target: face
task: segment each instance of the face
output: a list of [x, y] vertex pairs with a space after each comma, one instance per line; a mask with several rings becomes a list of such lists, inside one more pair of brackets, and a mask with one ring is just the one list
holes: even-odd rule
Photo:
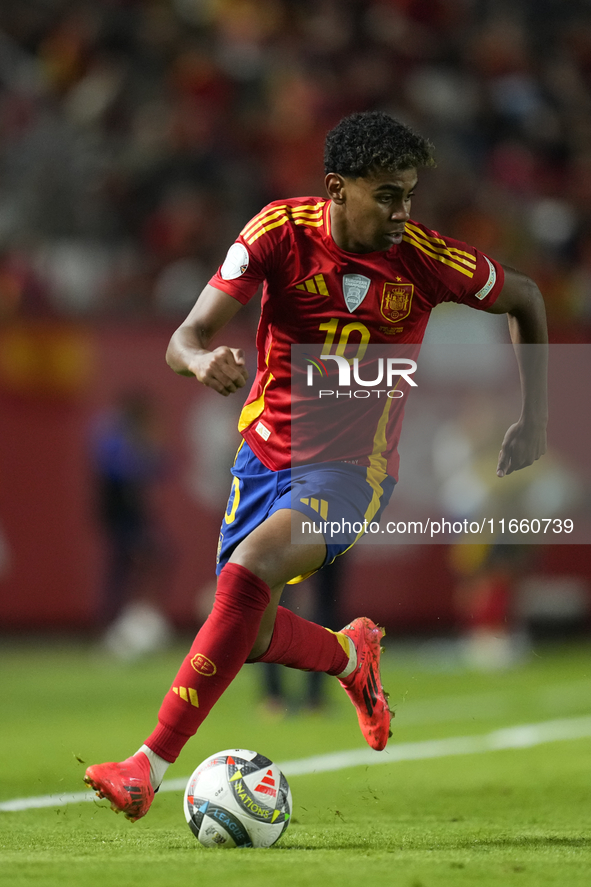
[[379, 171], [362, 178], [350, 178], [330, 173], [326, 178], [326, 186], [332, 201], [331, 216], [333, 237], [338, 246], [350, 252], [361, 252], [385, 251], [402, 242], [405, 225], [410, 217], [411, 199], [418, 180], [416, 169], [412, 168], [394, 172]]

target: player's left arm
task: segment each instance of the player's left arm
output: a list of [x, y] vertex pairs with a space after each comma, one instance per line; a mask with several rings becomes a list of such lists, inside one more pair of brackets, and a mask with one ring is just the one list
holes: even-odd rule
[[547, 372], [548, 338], [545, 308], [543, 298], [536, 284], [525, 275], [504, 265], [505, 278], [502, 290], [493, 305], [485, 310], [494, 314], [507, 314], [510, 334], [514, 346], [519, 367], [522, 396], [521, 417], [506, 432], [499, 455], [497, 475], [501, 477], [532, 464], [546, 452], [546, 429], [548, 418], [547, 391]]

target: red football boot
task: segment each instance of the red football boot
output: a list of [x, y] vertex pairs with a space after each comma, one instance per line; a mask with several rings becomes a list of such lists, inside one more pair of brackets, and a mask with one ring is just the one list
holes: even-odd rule
[[364, 737], [370, 746], [376, 750], [384, 750], [391, 733], [390, 724], [393, 714], [389, 708], [386, 695], [381, 683], [379, 667], [381, 651], [381, 640], [386, 632], [367, 617], [359, 617], [339, 632], [351, 638], [357, 651], [357, 665], [352, 674], [339, 681], [347, 693], [356, 709], [360, 727]]
[[154, 798], [154, 791], [150, 782], [150, 763], [143, 751], [138, 753], [122, 762], [109, 762], [88, 767], [84, 779], [85, 783], [95, 791], [99, 798], [107, 798], [111, 803], [111, 808], [115, 813], [123, 812], [126, 818], [133, 822], [143, 817], [148, 811]]

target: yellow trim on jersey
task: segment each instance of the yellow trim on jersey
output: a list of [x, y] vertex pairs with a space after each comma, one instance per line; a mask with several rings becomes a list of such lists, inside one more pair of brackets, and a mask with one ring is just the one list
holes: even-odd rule
[[[387, 476], [387, 461], [384, 454], [387, 445], [386, 430], [393, 399], [388, 398], [377, 426], [373, 441], [372, 453], [369, 459], [369, 465], [367, 469], [366, 480], [373, 490], [373, 495], [364, 516], [365, 520], [370, 523], [378, 511], [383, 493], [382, 483]], [[345, 552], [354, 545], [364, 533], [363, 529]]]
[[300, 225], [305, 225], [309, 227], [321, 227], [323, 224], [323, 220], [321, 219], [318, 221], [312, 221], [308, 220], [301, 218], [303, 219], [293, 219], [294, 223]]
[[[458, 261], [465, 261], [452, 255], [448, 250], [436, 252], [437, 247], [429, 247], [425, 244], [404, 233], [403, 240], [421, 251], [432, 258], [451, 267], [470, 278], [474, 276], [475, 265], [468, 268], [458, 264]], [[441, 253], [447, 253], [447, 257]]]
[[[372, 453], [370, 457], [366, 475], [366, 480], [373, 490], [373, 494], [364, 516], [364, 520], [370, 523], [378, 512], [383, 492], [381, 484], [387, 476], [387, 461], [384, 454], [387, 445], [386, 430], [393, 398], [388, 398], [377, 426], [373, 441]], [[311, 570], [288, 581], [289, 585], [298, 584], [313, 575], [318, 570]], [[352, 543], [342, 552], [336, 556], [341, 556], [349, 550], [365, 534], [363, 529]], [[395, 387], [400, 384], [401, 378]]]
[[312, 206], [302, 206], [294, 207], [291, 214], [294, 216], [305, 215], [315, 219], [323, 214], [324, 202], [320, 202]]
[[[265, 404], [265, 396], [266, 390], [270, 383], [274, 378], [273, 374], [269, 371], [269, 375], [258, 398], [244, 406], [239, 417], [238, 426], [239, 433], [250, 425], [256, 419], [261, 415], [264, 410]], [[272, 345], [268, 349], [265, 361], [268, 369]]]
[[[366, 480], [373, 489], [373, 496], [363, 517], [370, 524], [379, 509], [383, 490], [381, 484], [387, 476], [387, 461], [384, 454], [387, 444], [386, 430], [393, 399], [388, 398], [377, 426], [373, 441], [373, 445], [366, 476]], [[342, 554], [349, 550], [365, 532], [361, 531], [353, 542]], [[393, 391], [397, 388], [401, 380], [400, 378]]]
[[[405, 227], [405, 233], [414, 238], [426, 247], [430, 248], [439, 253], [446, 254], [450, 254], [459, 261], [471, 268], [475, 270], [476, 266], [476, 259], [474, 255], [470, 253], [448, 245], [442, 238], [430, 236], [416, 226], [411, 223], [407, 223]], [[441, 246], [434, 245], [439, 243]]]
[[450, 247], [443, 238], [430, 236], [417, 226], [410, 222], [405, 225], [405, 229], [413, 233], [418, 237], [436, 244], [440, 244], [447, 249], [465, 257], [474, 262], [475, 258], [472, 253], [458, 249], [454, 247]]
[[273, 207], [262, 211], [256, 216], [244, 227], [240, 233], [245, 238], [257, 228], [264, 223], [264, 222], [283, 214], [287, 204]]
[[241, 432], [263, 413], [265, 405], [265, 395], [267, 387], [274, 378], [273, 374], [269, 372], [269, 376], [264, 386], [260, 396], [254, 401], [244, 406], [239, 417], [238, 428], [239, 432]]
[[[260, 225], [272, 218], [276, 218], [280, 214], [286, 215], [289, 208], [288, 204], [279, 204], [263, 210], [248, 223], [240, 233], [245, 237], [252, 232]], [[292, 215], [310, 214], [315, 215], [319, 212], [322, 212], [323, 203], [319, 203], [311, 205], [303, 205], [290, 208]]]
[[276, 227], [281, 226], [291, 220], [296, 224], [314, 227], [320, 227], [323, 223], [322, 215], [324, 203], [319, 203], [312, 205], [304, 205], [291, 208], [287, 204], [275, 206], [261, 212], [245, 226], [241, 234], [250, 246], [261, 236]]
[[251, 236], [245, 236], [244, 238], [248, 244], [248, 245], [252, 245], [259, 237], [271, 230], [282, 225], [286, 224], [290, 219], [286, 216], [282, 216], [279, 220], [272, 223], [264, 227], [259, 231]]
[[458, 257], [462, 257], [468, 260], [469, 263], [476, 265], [476, 260], [475, 256], [471, 254], [457, 248], [448, 245], [447, 250], [452, 253], [457, 255]]
[[[414, 238], [425, 246], [430, 248], [437, 252], [444, 254], [455, 254], [458, 260], [469, 266], [476, 267], [476, 260], [473, 255], [462, 250], [448, 246], [441, 238], [431, 238], [415, 226], [408, 224], [405, 228], [405, 233]], [[438, 246], [434, 244], [442, 244], [442, 246]]]
[[322, 200], [314, 204], [305, 204], [292, 206], [292, 211], [317, 210], [325, 204]]

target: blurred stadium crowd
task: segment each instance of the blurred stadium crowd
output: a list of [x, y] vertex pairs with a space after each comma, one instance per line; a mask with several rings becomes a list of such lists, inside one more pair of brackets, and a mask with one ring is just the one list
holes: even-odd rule
[[183, 315], [246, 220], [269, 200], [300, 194], [323, 194], [322, 147], [325, 131], [350, 111], [381, 108], [411, 124], [435, 143], [438, 169], [424, 174], [415, 212], [426, 224], [474, 244], [531, 275], [545, 292], [554, 342], [589, 342], [591, 327], [591, 9], [587, 0], [202, 0], [31, 0], [3, 5], [0, 11], [0, 320], [32, 316], [145, 318]]

